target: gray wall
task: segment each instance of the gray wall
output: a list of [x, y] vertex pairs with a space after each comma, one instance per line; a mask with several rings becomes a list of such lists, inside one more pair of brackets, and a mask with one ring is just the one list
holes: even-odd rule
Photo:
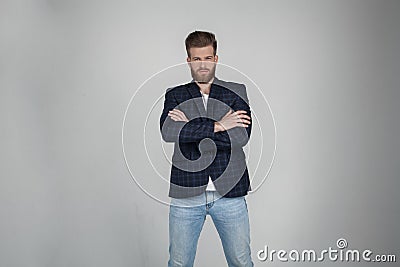
[[[83, 266], [165, 266], [168, 258], [168, 207], [145, 194], [132, 179], [124, 161], [121, 142], [121, 126], [128, 101], [140, 85], [153, 74], [171, 65], [183, 62], [185, 58], [183, 39], [194, 29], [212, 30], [218, 36], [220, 61], [233, 66], [252, 77], [272, 106], [277, 126], [277, 148], [276, 159], [270, 174], [261, 188], [247, 198], [250, 216], [253, 258], [257, 266], [266, 266], [272, 263], [258, 261], [255, 253], [266, 245], [273, 249], [311, 249], [320, 250], [334, 247], [338, 237], [346, 238], [350, 248], [400, 256], [399, 206], [400, 140], [399, 106], [400, 62], [400, 1], [266, 1], [233, 3], [229, 1], [175, 1], [136, 3], [132, 1], [31, 1], [1, 1], [0, 6], [0, 113], [2, 127], [0, 133], [0, 266]], [[211, 221], [207, 219], [199, 244], [196, 262], [198, 266], [226, 266], [221, 245]], [[254, 91], [249, 91], [250, 101], [255, 106], [262, 104]], [[326, 261], [325, 266], [356, 266], [356, 264]], [[160, 95], [166, 88], [156, 88], [155, 97]], [[300, 264], [273, 262], [274, 266]], [[377, 263], [363, 263], [362, 266], [377, 266]], [[140, 170], [142, 166], [135, 165], [131, 169]], [[140, 178], [146, 180], [145, 170]]]

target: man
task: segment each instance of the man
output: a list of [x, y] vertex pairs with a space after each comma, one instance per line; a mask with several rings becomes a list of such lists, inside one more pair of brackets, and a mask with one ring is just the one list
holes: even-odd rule
[[182, 266], [193, 266], [200, 233], [207, 215], [211, 217], [221, 239], [228, 266], [242, 267], [253, 266], [250, 247], [250, 232], [247, 206], [245, 196], [250, 188], [249, 176], [242, 147], [247, 144], [251, 131], [251, 115], [245, 85], [220, 80], [215, 77], [216, 64], [218, 60], [217, 52], [217, 42], [213, 33], [196, 31], [189, 34], [185, 42], [187, 53], [187, 61], [193, 78], [192, 82], [169, 89], [165, 95], [164, 107], [160, 120], [160, 127], [163, 140], [167, 142], [174, 142], [169, 194], [171, 201], [169, 217], [169, 267]]

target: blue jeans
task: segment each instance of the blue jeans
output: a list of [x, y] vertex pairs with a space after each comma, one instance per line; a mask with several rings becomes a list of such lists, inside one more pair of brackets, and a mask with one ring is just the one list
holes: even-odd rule
[[198, 240], [207, 215], [210, 215], [213, 221], [222, 242], [224, 253], [229, 267], [250, 267], [254, 266], [251, 258], [250, 241], [250, 234], [247, 204], [244, 196], [242, 197], [228, 198], [222, 197], [215, 191], [208, 191], [198, 196], [181, 199], [172, 198], [171, 201], [169, 217], [169, 251], [170, 257], [168, 263], [168, 267], [192, 267], [194, 263]]

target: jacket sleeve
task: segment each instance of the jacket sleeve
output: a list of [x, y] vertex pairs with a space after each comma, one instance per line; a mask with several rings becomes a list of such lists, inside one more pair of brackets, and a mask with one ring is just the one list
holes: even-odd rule
[[168, 112], [173, 109], [178, 107], [179, 104], [174, 95], [173, 90], [168, 90], [165, 95], [164, 106], [160, 119], [160, 129], [163, 140], [167, 142], [177, 142], [178, 140], [182, 143], [194, 142], [198, 142], [206, 138], [214, 139], [214, 121], [210, 119], [200, 118], [193, 119], [188, 122], [179, 122], [174, 121], [168, 116]]
[[[213, 139], [219, 149], [228, 149], [241, 147], [245, 146], [248, 142], [251, 134], [252, 124], [252, 120], [251, 123], [248, 127], [237, 127], [224, 131], [215, 133]], [[243, 110], [247, 112], [247, 115], [251, 117], [251, 112], [247, 95], [246, 88], [243, 84], [237, 94], [237, 98], [236, 99], [231, 107], [234, 111]]]

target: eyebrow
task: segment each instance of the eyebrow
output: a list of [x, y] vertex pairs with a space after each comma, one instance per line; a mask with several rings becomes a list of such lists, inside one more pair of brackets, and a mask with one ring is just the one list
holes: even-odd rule
[[[203, 57], [205, 58], [205, 59], [214, 57], [210, 55], [210, 56]], [[193, 59], [201, 59], [201, 57], [193, 57]]]

